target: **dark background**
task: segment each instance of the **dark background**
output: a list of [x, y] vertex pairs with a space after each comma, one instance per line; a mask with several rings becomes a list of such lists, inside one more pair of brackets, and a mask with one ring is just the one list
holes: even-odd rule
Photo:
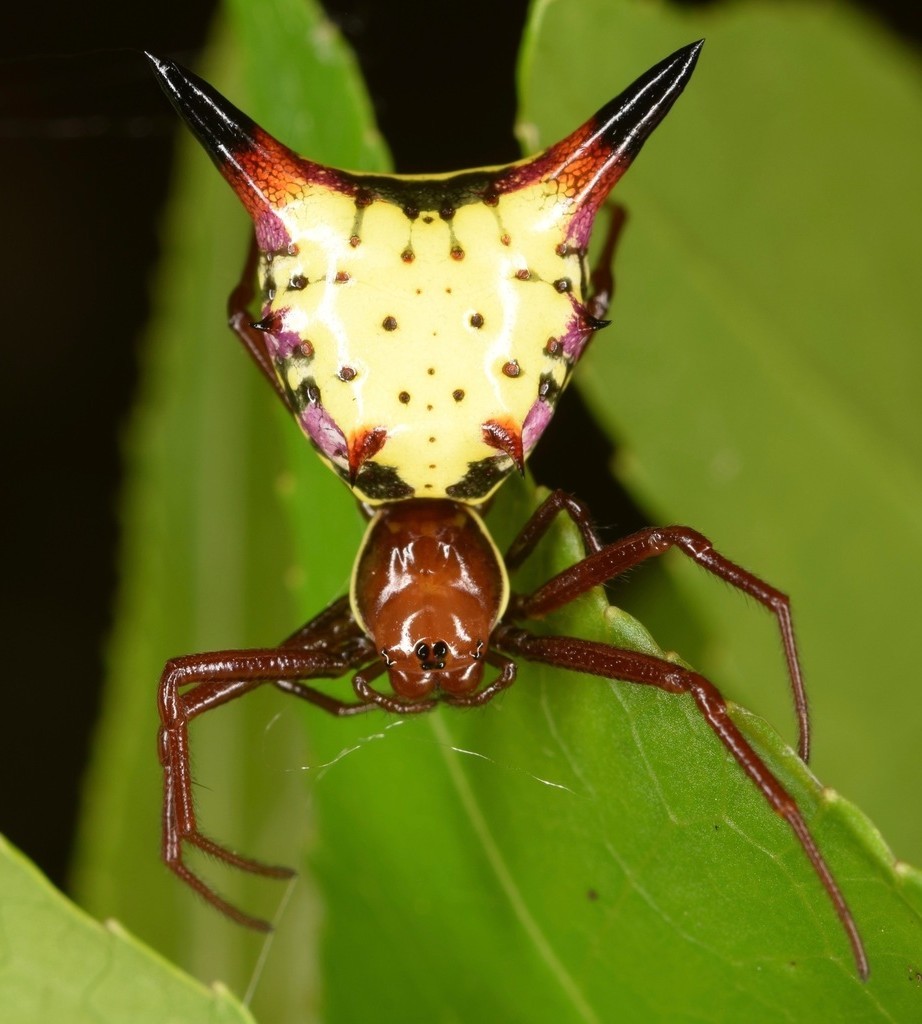
[[[58, 883], [64, 885], [82, 772], [91, 740], [115, 591], [120, 433], [132, 404], [136, 381], [136, 348], [148, 314], [148, 284], [158, 253], [157, 224], [169, 181], [176, 118], [163, 100], [139, 52], [144, 48], [193, 66], [215, 9], [214, 0], [186, 0], [179, 15], [169, 4], [126, 5], [107, 0], [82, 5], [53, 0], [41, 6], [21, 5], [0, 15], [0, 193], [3, 209], [2, 269], [5, 293], [0, 381], [3, 446], [2, 733], [0, 772], [0, 828]], [[527, 0], [463, 0], [442, 24], [430, 0], [329, 0], [325, 5], [358, 52], [379, 120], [401, 172], [438, 171], [516, 159], [520, 155], [511, 131], [515, 111], [514, 68]], [[555, 432], [579, 431], [584, 462], [548, 463], [548, 454], [578, 450], [564, 443], [539, 449], [531, 464], [538, 479], [579, 492], [602, 519], [630, 529], [645, 517], [590, 467], [607, 464], [607, 442], [595, 434], [572, 388], [558, 410]], [[920, 40], [922, 17], [918, 5], [868, 2], [864, 5], [904, 36]], [[402, 118], [403, 100], [412, 93], [417, 123], [445, 124], [437, 148]], [[438, 45], [413, 46], [420, 30]], [[446, 68], [464, 69], [463, 76], [446, 75]]]

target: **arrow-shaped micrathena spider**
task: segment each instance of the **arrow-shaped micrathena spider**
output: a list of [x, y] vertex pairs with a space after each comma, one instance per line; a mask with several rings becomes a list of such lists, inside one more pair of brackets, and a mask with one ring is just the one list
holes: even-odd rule
[[[196, 822], [189, 762], [188, 725], [193, 718], [268, 683], [338, 717], [379, 709], [405, 715], [430, 711], [440, 703], [461, 707], [482, 706], [513, 683], [520, 659], [691, 696], [702, 716], [777, 814], [787, 821], [822, 883], [846, 932], [861, 978], [868, 977], [868, 963], [852, 913], [794, 800], [732, 721], [720, 691], [699, 673], [664, 659], [575, 637], [538, 635], [525, 627], [595, 587], [674, 547], [766, 607], [778, 620], [799, 721], [799, 754], [806, 759], [809, 747], [807, 707], [787, 597], [716, 552], [706, 537], [687, 527], [648, 528], [609, 545], [601, 543], [581, 502], [554, 491], [527, 522], [502, 557], [478, 512], [511, 470], [520, 470], [552, 416], [556, 401], [594, 332], [607, 324], [615, 220], [594, 270], [586, 256], [594, 218], [610, 191], [683, 90], [692, 73], [702, 44], [695, 42], [657, 64], [568, 137], [536, 156], [507, 166], [429, 177], [351, 173], [316, 164], [288, 150], [199, 78], [173, 63], [149, 58], [161, 85], [255, 221], [255, 240], [240, 284], [230, 298], [231, 326], [323, 459], [350, 485], [370, 520], [355, 563], [350, 591], [277, 646], [185, 656], [168, 661], [159, 684], [160, 754], [164, 775], [163, 858], [171, 870], [219, 910], [252, 929], [269, 927], [224, 900], [183, 861], [186, 843], [248, 872], [282, 879], [292, 872], [236, 854], [203, 835]], [[573, 520], [582, 536], [586, 557], [529, 593], [511, 593], [508, 580], [561, 512]], [[352, 674], [353, 700], [340, 699], [314, 688], [308, 680]], [[254, 277], [260, 288], [260, 314], [253, 320]], [[375, 685], [386, 674], [390, 693]]]

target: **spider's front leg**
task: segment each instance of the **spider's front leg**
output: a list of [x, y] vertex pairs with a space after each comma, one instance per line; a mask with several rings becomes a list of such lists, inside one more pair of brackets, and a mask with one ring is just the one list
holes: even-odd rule
[[588, 512], [579, 500], [555, 490], [537, 510], [507, 552], [507, 565], [513, 570], [531, 553], [558, 513], [564, 510], [581, 530], [587, 555], [584, 559], [554, 577], [530, 594], [517, 597], [511, 606], [511, 618], [540, 618], [562, 607], [593, 588], [610, 581], [645, 561], [675, 548], [712, 574], [752, 597], [774, 614], [780, 632], [799, 726], [798, 753], [805, 762], [809, 760], [810, 736], [808, 704], [795, 638], [789, 598], [785, 594], [717, 552], [709, 540], [697, 531], [685, 526], [649, 527], [601, 548], [595, 535]]
[[691, 695], [705, 720], [776, 813], [787, 821], [829, 896], [849, 940], [860, 977], [867, 978], [869, 970], [866, 954], [852, 914], [796, 803], [732, 721], [724, 699], [716, 687], [701, 675], [666, 660], [596, 642], [562, 636], [537, 636], [515, 626], [514, 621], [540, 617], [562, 607], [592, 588], [675, 546], [709, 572], [750, 594], [775, 614], [783, 638], [801, 730], [800, 753], [805, 760], [809, 747], [807, 709], [787, 597], [715, 551], [706, 537], [686, 527], [648, 528], [607, 546], [599, 545], [586, 508], [577, 500], [557, 490], [537, 510], [508, 550], [507, 563], [513, 569], [529, 556], [559, 513], [566, 512], [581, 531], [587, 556], [528, 594], [515, 597], [505, 618], [493, 635], [493, 645], [508, 655], [612, 679], [654, 686], [671, 693]]
[[494, 634], [494, 644], [508, 654], [566, 669], [611, 679], [653, 686], [673, 694], [690, 694], [702, 716], [775, 812], [787, 822], [807, 856], [829, 897], [850, 943], [859, 976], [865, 981], [869, 975], [869, 964], [857, 926], [845, 899], [828, 865], [820, 851], [795, 800], [769, 768], [731, 719], [724, 697], [711, 682], [697, 673], [663, 659], [597, 642], [562, 636], [537, 636], [507, 623], [499, 627]]
[[339, 718], [368, 711], [374, 704], [345, 702], [302, 683], [305, 678], [338, 676], [367, 663], [374, 653], [353, 627], [345, 622], [342, 607], [337, 603], [279, 647], [218, 652], [174, 658], [168, 662], [161, 677], [158, 700], [161, 723], [158, 742], [164, 782], [162, 834], [162, 857], [168, 868], [216, 908], [240, 924], [263, 932], [271, 925], [231, 905], [184, 863], [184, 849], [187, 843], [235, 868], [266, 877], [287, 879], [295, 873], [291, 869], [266, 864], [238, 854], [208, 838], [198, 827], [195, 810], [189, 756], [188, 724], [193, 718], [235, 699], [267, 683], [307, 701]]

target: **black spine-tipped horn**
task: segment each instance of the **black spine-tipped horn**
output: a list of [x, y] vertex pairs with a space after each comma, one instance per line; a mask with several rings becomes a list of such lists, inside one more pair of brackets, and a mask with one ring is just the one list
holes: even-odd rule
[[687, 84], [694, 70], [704, 40], [700, 40], [678, 50], [642, 75], [627, 89], [603, 107], [585, 127], [593, 126], [594, 130], [587, 140], [589, 144], [603, 145], [609, 151], [605, 164], [618, 163], [625, 168], [638, 153], [648, 138], [666, 115]]
[[703, 42], [699, 40], [677, 51], [646, 72], [569, 136], [529, 161], [513, 166], [496, 181], [497, 192], [512, 191], [541, 180], [552, 183], [560, 205], [560, 217], [570, 223], [566, 235], [578, 245], [585, 245], [597, 210], [653, 131], [666, 115], [692, 76]]
[[146, 52], [146, 56], [165, 95], [221, 170], [229, 159], [234, 159], [240, 152], [258, 147], [260, 130], [254, 121], [232, 104], [206, 82], [181, 65]]
[[290, 198], [290, 183], [300, 184], [321, 172], [320, 166], [303, 159], [274, 138], [205, 81], [176, 63], [163, 60], [147, 53], [147, 57], [162, 89], [239, 197], [258, 226], [260, 219]]

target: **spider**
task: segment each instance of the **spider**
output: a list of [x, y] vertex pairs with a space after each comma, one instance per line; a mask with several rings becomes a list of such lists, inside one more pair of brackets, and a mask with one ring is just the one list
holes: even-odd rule
[[[795, 801], [734, 724], [719, 690], [699, 673], [668, 660], [577, 637], [541, 635], [525, 627], [645, 561], [675, 548], [708, 572], [753, 597], [774, 615], [781, 635], [799, 726], [799, 755], [809, 758], [808, 709], [787, 596], [717, 552], [706, 537], [687, 527], [648, 528], [610, 544], [602, 544], [582, 503], [558, 489], [540, 505], [502, 556], [480, 515], [504, 478], [523, 464], [548, 423], [573, 367], [605, 318], [612, 292], [610, 265], [622, 217], [612, 217], [597, 266], [588, 268], [587, 249], [594, 218], [611, 189], [688, 83], [702, 43], [681, 49], [649, 70], [574, 133], [539, 155], [508, 166], [430, 177], [360, 174], [328, 168], [293, 154], [198, 77], [173, 63], [147, 55], [164, 91], [242, 200], [254, 222], [254, 238], [240, 282], [229, 298], [230, 326], [321, 456], [355, 493], [369, 522], [354, 565], [350, 591], [277, 646], [171, 658], [161, 676], [159, 753], [164, 779], [162, 856], [167, 866], [214, 907], [245, 927], [267, 931], [270, 925], [227, 902], [184, 862], [187, 844], [248, 873], [282, 879], [294, 873], [235, 853], [204, 835], [197, 824], [190, 773], [188, 727], [192, 719], [268, 683], [339, 718], [379, 709], [398, 715], [419, 715], [441, 705], [482, 707], [513, 684], [520, 659], [686, 695], [775, 812], [787, 821], [835, 908], [863, 980], [870, 969], [854, 918]], [[582, 536], [585, 557], [529, 593], [510, 592], [509, 579], [561, 514], [570, 517]], [[352, 674], [352, 700], [332, 696], [307, 681]], [[249, 313], [257, 277], [261, 286], [259, 319]], [[375, 684], [386, 674], [389, 692]]]

